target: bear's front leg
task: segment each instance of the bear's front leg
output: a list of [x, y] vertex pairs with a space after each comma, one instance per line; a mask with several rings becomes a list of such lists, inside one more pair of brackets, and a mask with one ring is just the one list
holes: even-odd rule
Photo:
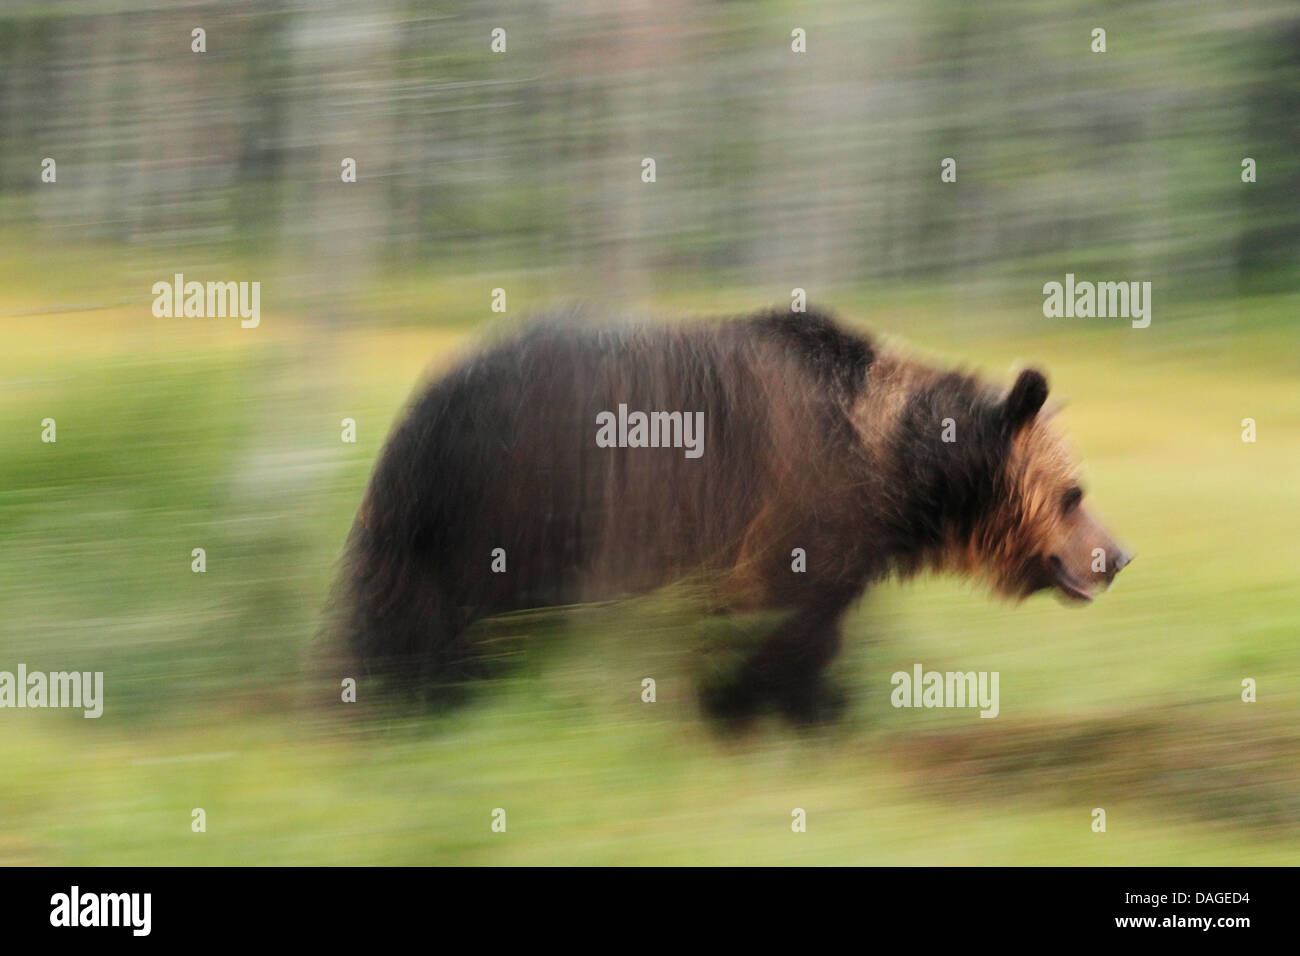
[[793, 722], [806, 724], [833, 718], [843, 709], [844, 695], [833, 690], [824, 679], [825, 669], [838, 651], [840, 640], [840, 621], [847, 602], [831, 600], [817, 605], [798, 609], [761, 643], [730, 681], [707, 688], [702, 693], [703, 706], [712, 716], [733, 721], [748, 718], [766, 706], [772, 705]]

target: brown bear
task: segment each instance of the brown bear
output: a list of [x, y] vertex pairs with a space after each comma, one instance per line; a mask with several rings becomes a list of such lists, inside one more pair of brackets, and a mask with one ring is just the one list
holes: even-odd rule
[[712, 580], [726, 607], [787, 612], [728, 686], [710, 690], [705, 701], [714, 712], [740, 716], [770, 702], [797, 720], [819, 713], [824, 669], [837, 650], [840, 618], [871, 582], [928, 568], [985, 576], [1001, 594], [1019, 598], [1048, 587], [1081, 602], [1106, 585], [1130, 559], [1086, 510], [1073, 459], [1043, 409], [1049, 386], [1040, 372], [1026, 369], [1005, 394], [962, 372], [932, 368], [839, 325], [827, 315], [772, 312], [721, 323], [598, 327], [571, 317], [545, 320], [479, 354], [422, 390], [388, 440], [370, 482], [346, 549], [344, 628], [363, 665], [425, 688], [451, 687], [473, 671], [469, 623], [495, 613], [636, 595], [693, 575]]

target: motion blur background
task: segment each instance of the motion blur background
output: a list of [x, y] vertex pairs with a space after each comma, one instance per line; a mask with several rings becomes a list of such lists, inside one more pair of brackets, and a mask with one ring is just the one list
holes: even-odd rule
[[[1300, 453], [1300, 10], [1290, 3], [852, 2], [323, 2], [5, 2], [0, 18], [0, 670], [104, 670], [106, 713], [0, 710], [0, 864], [445, 863], [1293, 863], [1300, 859]], [[450, 716], [391, 712], [371, 700], [345, 706], [316, 635], [341, 544], [380, 444], [411, 389], [505, 322], [575, 300], [620, 313], [723, 314], [788, 302], [795, 286], [848, 320], [1005, 379], [1014, 363], [1032, 361], [1049, 371], [1101, 514], [1140, 555], [1112, 592], [1082, 612], [1041, 597], [1011, 608], [953, 579], [878, 587], [849, 620], [839, 676], [855, 693], [840, 725], [801, 734], [773, 721], [741, 739], [719, 735], [697, 714], [692, 689], [716, 622], [701, 622], [672, 595], [514, 622], [531, 636], [519, 667]], [[927, 669], [1000, 671], [1001, 715], [891, 709], [889, 675], [920, 661]], [[1042, 285], [1065, 276], [1153, 283], [1152, 323], [1043, 317]], [[182, 272], [188, 280], [261, 282], [261, 326], [220, 318], [154, 318], [151, 286]], [[791, 808], [808, 811], [808, 833], [790, 833]], [[508, 810], [508, 834], [489, 832], [494, 807]], [[957, 159], [958, 183], [940, 183], [942, 158]], [[658, 679], [658, 703], [640, 702], [644, 676]], [[507, 290], [508, 315], [491, 314], [492, 289]], [[356, 445], [339, 440], [343, 417], [359, 423]], [[192, 808], [207, 810], [207, 833], [190, 832]], [[1107, 834], [1091, 832], [1093, 807], [1108, 811]], [[1258, 681], [1258, 703], [1240, 701], [1242, 679]], [[1094, 27], [1107, 30], [1107, 53], [1089, 51]], [[207, 573], [190, 572], [194, 547], [207, 549]], [[57, 444], [40, 441], [42, 419], [57, 420]], [[807, 31], [807, 54], [791, 53], [792, 29]], [[1242, 158], [1258, 162], [1258, 182], [1242, 183]], [[343, 158], [356, 159], [357, 183], [340, 181]], [[642, 158], [656, 159], [657, 182], [641, 182]], [[41, 183], [43, 158], [57, 161], [57, 182]], [[1240, 440], [1245, 417], [1257, 420], [1258, 442]], [[206, 53], [190, 52], [194, 27], [206, 30]], [[506, 30], [507, 52], [490, 52], [495, 27]]]

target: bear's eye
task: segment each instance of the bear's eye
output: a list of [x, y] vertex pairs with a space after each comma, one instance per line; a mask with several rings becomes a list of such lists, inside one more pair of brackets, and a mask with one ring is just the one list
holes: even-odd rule
[[1065, 492], [1062, 501], [1062, 513], [1067, 516], [1080, 505], [1083, 495], [1083, 491], [1078, 487], [1072, 487]]

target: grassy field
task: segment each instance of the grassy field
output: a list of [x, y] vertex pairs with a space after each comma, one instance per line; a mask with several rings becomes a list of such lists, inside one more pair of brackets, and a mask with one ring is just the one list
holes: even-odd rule
[[[845, 289], [824, 300], [852, 319], [1001, 377], [1019, 360], [1040, 363], [1069, 402], [1062, 419], [1086, 461], [1093, 501], [1138, 557], [1112, 592], [1082, 611], [1040, 596], [1018, 607], [997, 603], [964, 581], [930, 580], [880, 586], [852, 614], [837, 675], [854, 691], [847, 716], [835, 726], [800, 733], [772, 720], [739, 737], [721, 735], [698, 715], [693, 689], [716, 624], [698, 622], [671, 594], [518, 622], [532, 638], [520, 667], [452, 715], [395, 714], [369, 700], [346, 706], [315, 635], [343, 538], [375, 454], [412, 384], [474, 343], [485, 310], [457, 288], [410, 287], [409, 298], [435, 316], [429, 325], [387, 315], [385, 324], [319, 324], [266, 307], [257, 331], [219, 320], [152, 320], [145, 296], [85, 297], [94, 269], [71, 281], [56, 272], [7, 276], [0, 305], [0, 668], [104, 670], [107, 703], [99, 721], [62, 711], [0, 711], [0, 864], [838, 863], [843, 864], [1293, 864], [1300, 860], [1300, 373], [1292, 299], [1260, 299], [1160, 316], [1142, 332], [1101, 321], [1045, 331], [1042, 315], [973, 314], [938, 299]], [[981, 721], [972, 710], [893, 710], [888, 676], [919, 661], [927, 668], [1000, 671], [1001, 716]], [[685, 290], [662, 294], [664, 308], [704, 312], [764, 304], [740, 293]], [[357, 419], [358, 444], [339, 441], [343, 417]], [[641, 703], [640, 680], [655, 677], [659, 701]], [[57, 419], [57, 444], [39, 441], [43, 418]], [[1257, 680], [1258, 702], [1240, 701], [1242, 678]], [[207, 573], [190, 572], [194, 547], [207, 549]], [[794, 807], [808, 811], [807, 833], [790, 832]], [[1258, 442], [1240, 441], [1244, 417], [1258, 421]], [[1092, 808], [1107, 810], [1107, 833], [1091, 832]], [[191, 833], [191, 809], [206, 810], [207, 832]], [[490, 832], [491, 812], [506, 809], [507, 832]]]

